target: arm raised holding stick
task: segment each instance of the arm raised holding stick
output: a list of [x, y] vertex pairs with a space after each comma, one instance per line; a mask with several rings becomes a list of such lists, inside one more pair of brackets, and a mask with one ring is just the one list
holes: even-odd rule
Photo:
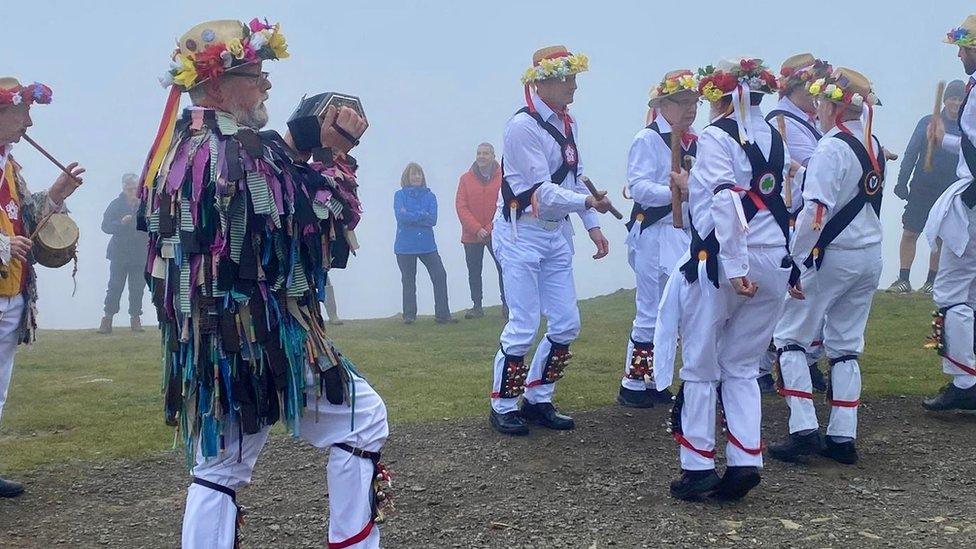
[[[945, 81], [938, 81], [937, 88], [933, 111], [932, 120], [941, 122], [940, 116], [943, 103], [943, 98], [946, 84]], [[935, 141], [932, 137], [934, 134], [930, 133], [930, 137], [925, 157], [924, 166], [924, 171], [931, 171], [933, 168], [933, 156], [935, 149], [941, 146], [941, 143]]]

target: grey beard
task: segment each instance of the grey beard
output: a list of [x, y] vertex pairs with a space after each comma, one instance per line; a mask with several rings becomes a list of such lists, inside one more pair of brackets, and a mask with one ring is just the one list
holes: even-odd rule
[[239, 124], [254, 130], [259, 130], [267, 125], [269, 117], [265, 106], [263, 103], [248, 111], [245, 112], [233, 113]]

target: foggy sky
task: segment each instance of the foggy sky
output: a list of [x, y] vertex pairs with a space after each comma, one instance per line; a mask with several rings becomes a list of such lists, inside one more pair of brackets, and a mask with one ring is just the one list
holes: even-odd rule
[[[346, 271], [332, 271], [341, 315], [347, 318], [388, 316], [400, 312], [400, 280], [392, 249], [395, 228], [391, 201], [405, 163], [414, 160], [423, 166], [441, 209], [435, 236], [448, 273], [452, 310], [470, 307], [459, 224], [454, 213], [454, 194], [459, 176], [470, 167], [477, 143], [489, 140], [500, 151], [502, 127], [522, 103], [520, 77], [536, 48], [557, 43], [589, 55], [591, 71], [578, 77], [579, 89], [571, 111], [580, 123], [579, 149], [587, 174], [601, 187], [609, 189], [622, 212], [631, 209], [619, 196], [626, 179], [626, 155], [633, 136], [643, 125], [648, 90], [668, 69], [697, 67], [741, 53], [763, 57], [775, 72], [787, 56], [807, 50], [837, 66], [853, 67], [870, 77], [884, 106], [877, 110], [875, 132], [886, 147], [901, 154], [919, 117], [931, 111], [935, 81], [964, 77], [955, 48], [939, 42], [947, 30], [959, 24], [972, 9], [972, 3], [950, 0], [929, 4], [904, 0], [880, 2], [761, 2], [753, 0], [684, 3], [498, 0], [493, 2], [376, 0], [369, 2], [209, 2], [172, 0], [165, 3], [42, 1], [5, 4], [1, 73], [49, 84], [54, 90], [54, 103], [31, 108], [35, 124], [30, 134], [65, 163], [78, 159], [88, 168], [85, 186], [68, 201], [82, 232], [77, 296], [71, 298], [70, 266], [56, 271], [39, 267], [41, 328], [98, 327], [108, 270], [104, 250], [109, 238], [98, 229], [105, 206], [118, 195], [123, 172], [139, 172], [159, 120], [166, 94], [156, 80], [166, 69], [176, 38], [196, 23], [211, 19], [264, 17], [281, 23], [292, 57], [264, 64], [274, 86], [270, 93], [271, 128], [280, 129], [302, 95], [332, 90], [361, 96], [371, 125], [355, 155], [360, 161], [359, 181], [366, 213], [357, 233], [363, 247]], [[611, 255], [597, 263], [577, 217], [576, 277], [579, 296], [584, 298], [635, 285], [627, 263], [624, 224], [604, 215], [603, 228], [611, 243]], [[892, 195], [898, 164], [890, 162], [882, 216], [885, 226], [883, 287], [895, 279], [903, 202]], [[32, 190], [48, 187], [57, 170], [24, 142], [14, 149]], [[422, 267], [418, 279], [420, 314], [432, 313], [431, 286]], [[497, 281], [486, 257], [485, 305], [498, 303]], [[912, 281], [917, 287], [925, 277], [927, 248], [921, 241]], [[156, 322], [147, 297], [145, 323]], [[125, 323], [125, 295], [117, 323]], [[695, 127], [708, 122], [703, 109]], [[766, 98], [762, 108], [770, 109], [776, 99]]]

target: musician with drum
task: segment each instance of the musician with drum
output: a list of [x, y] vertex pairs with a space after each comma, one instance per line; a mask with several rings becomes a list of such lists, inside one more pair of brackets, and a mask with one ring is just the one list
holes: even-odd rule
[[[29, 192], [20, 167], [10, 154], [13, 144], [19, 142], [32, 123], [29, 110], [32, 104], [49, 104], [52, 96], [51, 88], [39, 83], [23, 85], [13, 77], [0, 77], [0, 177], [0, 418], [10, 381], [16, 349], [20, 343], [29, 344], [34, 340], [36, 328], [36, 278], [33, 266], [35, 259], [32, 249], [32, 238], [53, 214], [62, 211], [64, 200], [82, 184], [81, 176], [85, 171], [77, 162], [69, 163], [48, 190], [35, 193]], [[21, 484], [0, 478], [0, 497], [15, 497], [24, 491]]]

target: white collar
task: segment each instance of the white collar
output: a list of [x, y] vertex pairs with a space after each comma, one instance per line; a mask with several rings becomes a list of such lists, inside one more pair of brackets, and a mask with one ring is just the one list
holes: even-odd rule
[[663, 115], [659, 112], [658, 112], [653, 122], [657, 124], [658, 129], [660, 133], [668, 133], [672, 131], [672, 127]]
[[534, 92], [532, 92], [530, 97], [537, 113], [541, 116], [543, 120], [549, 121], [554, 117], [560, 119], [559, 115], [552, 109]]
[[813, 116], [799, 108], [789, 97], [785, 96], [777, 103], [777, 108], [789, 112], [798, 116], [802, 119], [812, 124], [816, 123], [816, 116]]

